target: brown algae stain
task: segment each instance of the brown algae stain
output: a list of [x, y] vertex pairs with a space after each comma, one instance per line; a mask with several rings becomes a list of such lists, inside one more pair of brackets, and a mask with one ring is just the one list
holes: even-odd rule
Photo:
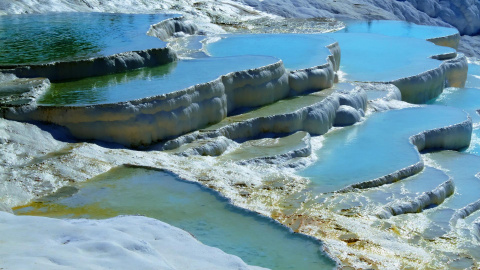
[[61, 218], [108, 218], [118, 216], [119, 214], [118, 212], [110, 209], [106, 209], [101, 207], [100, 203], [94, 203], [83, 206], [70, 207], [65, 205], [50, 203], [34, 201], [26, 205], [16, 207], [12, 209], [17, 215], [26, 215], [41, 216]]

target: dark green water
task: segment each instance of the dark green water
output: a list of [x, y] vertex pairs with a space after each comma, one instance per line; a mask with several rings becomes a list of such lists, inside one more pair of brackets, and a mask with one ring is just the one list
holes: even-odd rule
[[54, 13], [50, 14], [16, 15], [0, 16], [0, 65], [12, 64], [43, 63], [57, 61], [68, 61], [115, 54], [130, 51], [164, 47], [166, 43], [154, 37], [147, 36], [146, 33], [151, 25], [175, 16], [170, 14], [120, 14], [98, 13]]

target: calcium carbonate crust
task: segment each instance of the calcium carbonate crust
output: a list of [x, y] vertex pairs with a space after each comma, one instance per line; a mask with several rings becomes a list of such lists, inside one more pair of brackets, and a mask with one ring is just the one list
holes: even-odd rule
[[[117, 143], [133, 147], [150, 144], [154, 142], [168, 138], [175, 137], [200, 128], [212, 123], [217, 123], [226, 117], [228, 113], [240, 107], [252, 107], [270, 103], [285, 97], [289, 92], [287, 80], [288, 76], [281, 61], [277, 63], [254, 69], [230, 73], [210, 82], [193, 86], [186, 89], [165, 94], [126, 102], [85, 106], [44, 106], [33, 104], [27, 106], [6, 108], [2, 109], [3, 118], [20, 121], [38, 121], [51, 123], [67, 127], [74, 136], [80, 139], [93, 139]], [[246, 93], [258, 93], [253, 96]]]
[[341, 105], [349, 106], [357, 110], [365, 111], [367, 103], [367, 97], [365, 92], [361, 87], [357, 87], [347, 93], [340, 92], [336, 92], [322, 100], [312, 105], [304, 107], [290, 113], [280, 114], [263, 117], [257, 117], [240, 122], [235, 122], [212, 131], [206, 131], [194, 132], [169, 141], [164, 146], [164, 150], [176, 149], [182, 145], [188, 143], [201, 139], [223, 136], [232, 140], [245, 140], [257, 138], [266, 133], [277, 134], [288, 134], [300, 131], [305, 131], [313, 135], [320, 135], [324, 134], [333, 126], [338, 110]]
[[289, 75], [289, 85], [293, 95], [296, 95], [311, 91], [329, 88], [338, 80], [337, 75], [340, 66], [341, 54], [341, 50], [338, 42], [335, 42], [326, 46], [329, 50], [331, 54], [327, 58], [325, 64], [319, 66], [291, 71]]
[[464, 219], [469, 216], [473, 213], [479, 210], [480, 210], [480, 200], [476, 200], [478, 201], [473, 202], [462, 208], [455, 211], [455, 212], [450, 220], [450, 224], [453, 229], [456, 225], [459, 219]]
[[106, 104], [86, 106], [44, 106], [33, 104], [28, 106], [7, 108], [2, 110], [3, 118], [20, 121], [38, 121], [51, 123], [67, 127], [75, 138], [87, 140], [92, 139], [122, 144], [129, 147], [136, 147], [149, 145], [155, 142], [176, 137], [220, 121], [233, 111], [240, 108], [256, 107], [272, 103], [289, 96], [300, 94], [310, 91], [325, 89], [333, 85], [340, 62], [340, 48], [336, 42], [327, 46], [332, 54], [326, 58], [327, 63], [323, 65], [288, 73], [285, 69], [282, 61], [262, 67], [230, 73], [208, 83], [200, 84], [178, 91], [162, 95], [113, 104]]
[[18, 216], [0, 211], [0, 228], [3, 233], [0, 237], [0, 256], [2, 260], [2, 267], [9, 269], [30, 269], [34, 268], [49, 269], [81, 268], [88, 269], [162, 269], [167, 270], [182, 269], [240, 269], [244, 270], [265, 269], [254, 266], [249, 266], [238, 257], [224, 252], [217, 248], [204, 245], [187, 232], [157, 220], [151, 218], [139, 216], [122, 216], [101, 220], [75, 219], [59, 219], [31, 216]]
[[468, 62], [466, 58], [463, 54], [458, 54], [455, 58], [443, 61], [439, 67], [431, 70], [426, 71], [420, 74], [395, 80], [387, 83], [397, 86], [400, 90], [404, 101], [417, 104], [424, 103], [429, 100], [436, 97], [442, 93], [445, 87], [455, 87], [460, 88], [464, 87], [467, 76], [468, 68]]
[[430, 205], [440, 205], [445, 199], [449, 197], [454, 193], [455, 187], [452, 179], [450, 179], [436, 187], [435, 189], [424, 193], [412, 199], [402, 200], [395, 201], [383, 207], [383, 208], [376, 216], [382, 219], [387, 219], [393, 216], [410, 213], [416, 213], [420, 212]]
[[164, 20], [156, 24], [150, 26], [150, 28], [147, 33], [147, 35], [156, 37], [164, 41], [168, 41], [170, 37], [180, 36], [186, 34], [192, 35], [198, 33], [198, 26], [191, 21], [186, 20], [184, 16], [180, 16], [182, 17], [177, 17]]
[[39, 77], [46, 78], [53, 82], [78, 79], [105, 75], [127, 71], [144, 67], [153, 67], [173, 62], [177, 60], [176, 52], [168, 48], [153, 48], [145, 50], [127, 52], [111, 55], [92, 58], [83, 60], [73, 61], [62, 61], [43, 64], [0, 66], [0, 72], [12, 73], [21, 78], [35, 78]]

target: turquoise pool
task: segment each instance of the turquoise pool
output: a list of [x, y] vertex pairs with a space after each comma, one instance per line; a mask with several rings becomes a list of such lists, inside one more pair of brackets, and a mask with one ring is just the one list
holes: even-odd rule
[[300, 172], [300, 175], [310, 178], [312, 182], [312, 188], [317, 192], [329, 192], [338, 190], [351, 184], [371, 180], [394, 172], [416, 163], [420, 160], [417, 150], [409, 142], [410, 137], [423, 131], [447, 126], [465, 121], [467, 117], [466, 113], [456, 108], [430, 105], [428, 106], [389, 111], [374, 114], [360, 124], [344, 128], [327, 133], [323, 142], [323, 147], [316, 152], [318, 159], [315, 163]]
[[327, 58], [331, 53], [325, 46], [330, 45], [336, 41], [324, 35], [314, 34], [250, 34], [248, 35], [225, 35], [218, 41], [206, 44], [206, 49], [211, 56], [221, 57], [228, 56], [251, 55], [264, 55], [273, 56], [282, 60], [287, 69], [294, 70], [308, 68], [318, 66], [327, 63]]
[[426, 71], [439, 67], [443, 61], [428, 58], [434, 55], [456, 52], [450, 48], [437, 46], [430, 42], [421, 39], [402, 37], [394, 37], [376, 34], [362, 33], [334, 33], [326, 35], [338, 41], [342, 52], [342, 57], [340, 69], [344, 74], [342, 80], [347, 81], [380, 82], [387, 82], [411, 76], [417, 75]]

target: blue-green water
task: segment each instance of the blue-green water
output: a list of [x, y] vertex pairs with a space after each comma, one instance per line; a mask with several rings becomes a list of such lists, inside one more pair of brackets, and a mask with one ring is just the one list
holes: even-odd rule
[[233, 206], [216, 194], [196, 184], [180, 180], [169, 173], [144, 169], [120, 167], [80, 185], [78, 192], [73, 194], [51, 196], [25, 207], [16, 210], [16, 214], [30, 214], [55, 217], [82, 218], [107, 218], [122, 214], [134, 215], [139, 214], [158, 219], [188, 231], [205, 244], [217, 247], [228, 253], [237, 255], [249, 264], [262, 266], [274, 269], [331, 269], [335, 268], [335, 263], [320, 251], [321, 246], [319, 242], [303, 236], [291, 233], [288, 229], [266, 218]]
[[315, 163], [303, 170], [299, 174], [311, 179], [314, 190], [318, 192], [331, 192], [352, 184], [374, 179], [394, 172], [416, 163], [420, 160], [417, 150], [409, 142], [410, 137], [423, 131], [447, 126], [465, 121], [468, 117], [463, 111], [455, 108], [431, 105], [422, 107], [388, 111], [374, 114], [360, 124], [327, 133], [323, 142], [324, 146], [316, 152], [318, 159]]
[[467, 81], [465, 87], [469, 87], [471, 88], [473, 87], [480, 88], [480, 65], [472, 63], [471, 62], [468, 66], [468, 72]]
[[406, 77], [413, 76], [440, 66], [442, 62], [438, 60], [431, 59], [430, 56], [447, 53], [455, 52], [455, 49], [437, 46], [430, 42], [420, 39], [401, 37], [393, 37], [375, 34], [361, 33], [333, 33], [327, 35], [338, 41], [341, 49], [342, 55], [340, 70], [345, 73], [344, 80], [349, 81], [380, 82], [387, 82]]
[[51, 14], [17, 15], [0, 16], [0, 64], [12, 64], [41, 63], [57, 61], [68, 61], [115, 54], [130, 51], [164, 47], [166, 43], [154, 37], [147, 36], [146, 33], [151, 25], [177, 15], [165, 14], [122, 14], [100, 13], [51, 13]]
[[427, 39], [447, 36], [457, 34], [458, 30], [455, 28], [450, 28], [434, 26], [430, 26], [418, 25], [403, 21], [372, 20], [373, 21], [351, 21], [346, 23], [346, 27], [338, 32], [345, 33], [369, 33], [400, 37], [409, 37], [423, 39]]
[[476, 124], [476, 123], [480, 124], [480, 115], [476, 112], [480, 107], [480, 88], [447, 88], [441, 95], [427, 103], [431, 104], [440, 105], [455, 107], [466, 111], [472, 118], [473, 123]]
[[324, 35], [312, 34], [252, 34], [250, 35], [229, 35], [218, 41], [213, 43], [209, 43], [206, 47], [207, 51], [213, 56], [220, 56], [257, 55], [265, 55], [277, 57], [283, 61], [286, 68], [292, 70], [314, 67], [320, 65], [327, 63], [327, 58], [331, 53], [325, 46], [336, 42]]
[[182, 60], [169, 64], [153, 68], [144, 68], [124, 73], [81, 79], [81, 80], [59, 83], [53, 83], [46, 93], [38, 101], [39, 104], [55, 105], [80, 105], [110, 103], [127, 101], [164, 94], [187, 88], [194, 85], [208, 82], [216, 79], [231, 72], [255, 68], [275, 63], [278, 59], [266, 56], [245, 56], [241, 57], [215, 58], [207, 58], [188, 60]]

